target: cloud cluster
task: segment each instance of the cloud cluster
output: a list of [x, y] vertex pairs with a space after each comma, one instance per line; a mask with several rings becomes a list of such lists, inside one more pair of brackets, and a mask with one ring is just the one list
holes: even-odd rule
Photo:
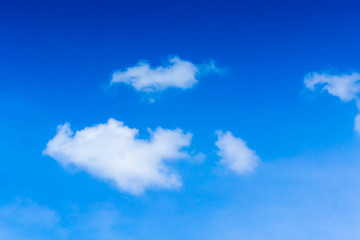
[[240, 138], [234, 137], [231, 132], [227, 132], [223, 133], [221, 130], [216, 132], [218, 139], [215, 144], [219, 150], [217, 153], [221, 158], [220, 163], [228, 168], [238, 174], [243, 174], [251, 172], [256, 168], [260, 161], [260, 159], [254, 151], [248, 147], [245, 141]]
[[[344, 102], [348, 102], [355, 99], [357, 103], [358, 108], [360, 111], [360, 101], [358, 95], [360, 92], [360, 74], [358, 73], [347, 74], [335, 75], [331, 75], [324, 73], [318, 73], [314, 72], [309, 74], [305, 77], [304, 82], [306, 87], [313, 91], [319, 86], [324, 90], [325, 90], [330, 94], [339, 98]], [[355, 119], [354, 129], [360, 134], [360, 114], [357, 115]]]
[[138, 130], [127, 127], [123, 123], [113, 119], [109, 119], [107, 123], [88, 127], [73, 134], [68, 123], [58, 127], [58, 131], [55, 137], [49, 141], [46, 148], [43, 153], [54, 158], [60, 163], [66, 166], [70, 165], [86, 171], [99, 178], [112, 181], [120, 190], [134, 194], [141, 194], [145, 189], [150, 187], [161, 188], [175, 188], [181, 186], [181, 181], [177, 174], [166, 165], [166, 162], [189, 157], [187, 153], [181, 149], [190, 145], [192, 135], [189, 133], [184, 134], [181, 129], [169, 130], [163, 129], [159, 127], [154, 131], [150, 131], [150, 139], [141, 139], [137, 138]]
[[[183, 149], [191, 144], [192, 135], [179, 129], [167, 130], [160, 127], [153, 131], [149, 131], [150, 135], [149, 139], [139, 139], [138, 130], [124, 125], [124, 123], [110, 118], [107, 123], [84, 128], [74, 133], [71, 131], [69, 122], [59, 126], [56, 136], [48, 142], [43, 154], [52, 157], [65, 167], [69, 166], [86, 172], [98, 178], [112, 182], [122, 191], [136, 195], [143, 193], [147, 188], [176, 188], [182, 185], [180, 178], [168, 163], [172, 161], [189, 157], [188, 153]], [[133, 86], [136, 90], [149, 93], [163, 90], [169, 88], [175, 88], [186, 89], [195, 85], [198, 77], [202, 74], [213, 72], [220, 74], [224, 71], [219, 69], [212, 59], [208, 64], [197, 65], [173, 56], [162, 66], [152, 67], [146, 62], [140, 62], [134, 66], [114, 73], [111, 83], [123, 83]], [[235, 137], [229, 132], [223, 133], [219, 130], [216, 145], [219, 149], [218, 154], [221, 158], [220, 162], [231, 170], [241, 174], [254, 170], [260, 160], [253, 150], [249, 149], [243, 140]], [[192, 157], [193, 162], [202, 162], [207, 157], [203, 152]]]
[[213, 61], [204, 67], [200, 67], [188, 61], [184, 61], [177, 57], [168, 58], [168, 62], [162, 66], [160, 66], [153, 68], [146, 62], [142, 61], [133, 67], [129, 67], [123, 71], [117, 71], [113, 73], [111, 83], [124, 83], [133, 86], [137, 91], [148, 92], [154, 92], [161, 91], [168, 88], [174, 88], [187, 89], [192, 87], [196, 84], [198, 76], [202, 73], [212, 71], [217, 72], [219, 71]]

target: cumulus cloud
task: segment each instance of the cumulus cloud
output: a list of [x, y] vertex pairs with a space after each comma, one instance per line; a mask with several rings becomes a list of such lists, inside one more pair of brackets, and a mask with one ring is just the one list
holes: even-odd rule
[[182, 149], [190, 145], [192, 135], [189, 133], [184, 134], [182, 130], [178, 129], [172, 130], [167, 130], [160, 127], [153, 131], [149, 130], [151, 137], [148, 139], [141, 139], [137, 138], [138, 130], [124, 125], [124, 123], [110, 118], [107, 123], [88, 127], [75, 133], [72, 132], [68, 123], [59, 126], [56, 136], [48, 142], [47, 146], [43, 153], [54, 158], [60, 163], [66, 166], [74, 166], [87, 172], [99, 178], [109, 180], [114, 183], [120, 190], [134, 194], [140, 194], [150, 187], [161, 188], [175, 188], [181, 186], [181, 181], [179, 177], [166, 163], [167, 162], [188, 157], [188, 153]]
[[218, 139], [215, 144], [219, 150], [217, 153], [221, 158], [220, 163], [228, 168], [238, 174], [243, 174], [251, 172], [256, 168], [260, 161], [260, 159], [254, 151], [248, 147], [245, 141], [240, 138], [234, 137], [230, 131], [223, 133], [221, 130], [216, 132]]
[[129, 67], [123, 71], [117, 71], [113, 73], [111, 83], [124, 83], [133, 86], [137, 91], [150, 92], [154, 92], [161, 91], [168, 88], [174, 88], [187, 89], [192, 87], [196, 84], [198, 75], [208, 72], [217, 72], [221, 71], [215, 65], [214, 61], [211, 61], [210, 64], [201, 66], [193, 64], [189, 61], [185, 61], [177, 57], [168, 58], [168, 62], [161, 66], [152, 68], [146, 61], [142, 61], [132, 67]]
[[354, 73], [347, 75], [348, 74], [336, 75], [331, 75], [324, 73], [320, 74], [315, 72], [307, 75], [304, 80], [306, 87], [311, 90], [315, 90], [315, 87], [318, 86], [322, 87], [322, 89], [328, 91], [329, 94], [339, 97], [341, 100], [346, 102], [351, 100], [358, 97], [357, 96], [360, 91], [360, 73]]
[[[347, 74], [335, 75], [331, 75], [324, 73], [318, 73], [314, 72], [309, 74], [305, 77], [304, 82], [306, 87], [313, 91], [319, 86], [324, 90], [325, 90], [330, 94], [339, 98], [344, 102], [348, 102], [355, 99], [357, 103], [358, 109], [360, 110], [360, 103], [358, 95], [360, 92], [360, 74], [358, 73]], [[360, 115], [358, 114], [355, 119], [354, 127], [356, 132], [360, 133]]]

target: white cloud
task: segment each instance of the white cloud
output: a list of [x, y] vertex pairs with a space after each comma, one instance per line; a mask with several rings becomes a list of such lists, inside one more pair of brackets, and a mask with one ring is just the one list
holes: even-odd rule
[[221, 131], [216, 131], [218, 138], [215, 144], [219, 149], [217, 153], [221, 158], [220, 163], [227, 167], [238, 174], [244, 174], [252, 171], [256, 168], [260, 161], [260, 160], [256, 153], [251, 149], [247, 145], [245, 141], [240, 138], [234, 137], [231, 132], [224, 133]]
[[184, 61], [177, 57], [169, 58], [168, 62], [162, 66], [152, 68], [147, 62], [141, 61], [137, 65], [130, 67], [123, 71], [118, 71], [114, 72], [111, 83], [124, 83], [133, 86], [137, 91], [150, 92], [154, 92], [161, 91], [168, 88], [174, 88], [187, 89], [192, 87], [197, 83], [197, 78], [200, 74], [212, 71], [213, 72], [219, 72], [220, 70], [216, 67], [214, 62], [212, 60], [209, 65], [198, 66], [188, 61]]
[[[330, 94], [334, 96], [339, 97], [342, 101], [347, 102], [351, 101], [351, 100], [355, 99], [359, 110], [360, 110], [360, 101], [358, 95], [360, 92], [360, 74], [358, 73], [347, 74], [335, 75], [331, 75], [324, 73], [320, 74], [316, 72], [309, 74], [305, 77], [304, 82], [307, 88], [314, 91], [317, 85], [321, 86], [323, 90], [326, 90]], [[356, 132], [360, 133], [360, 115], [358, 114], [355, 119], [354, 128]]]
[[150, 139], [145, 140], [137, 138], [138, 130], [127, 127], [123, 123], [113, 119], [109, 119], [107, 123], [88, 127], [73, 134], [68, 123], [58, 127], [58, 131], [55, 137], [49, 141], [43, 153], [52, 157], [65, 166], [73, 166], [86, 171], [99, 178], [109, 180], [116, 184], [119, 189], [134, 194], [141, 194], [145, 189], [150, 187], [161, 188], [175, 188], [181, 186], [181, 181], [178, 175], [167, 166], [165, 162], [177, 159], [187, 158], [189, 154], [181, 149], [190, 145], [192, 136], [190, 133], [184, 134], [181, 129], [169, 130], [163, 129], [159, 127], [154, 131], [149, 131], [151, 135]]
[[306, 87], [311, 90], [315, 90], [315, 87], [318, 85], [322, 87], [322, 89], [328, 91], [329, 94], [339, 97], [342, 101], [346, 102], [358, 97], [356, 96], [360, 91], [360, 73], [353, 73], [349, 75], [345, 74], [339, 75], [330, 75], [325, 73], [321, 74], [315, 72], [307, 75], [304, 80]]

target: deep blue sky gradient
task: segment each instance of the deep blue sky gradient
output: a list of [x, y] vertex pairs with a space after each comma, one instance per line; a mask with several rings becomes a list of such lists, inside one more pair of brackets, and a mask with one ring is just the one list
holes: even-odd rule
[[[241, 239], [288, 239], [296, 234], [301, 239], [339, 239], [355, 225], [351, 212], [360, 210], [357, 204], [360, 180], [355, 170], [360, 170], [358, 137], [353, 129], [353, 120], [357, 112], [355, 103], [343, 103], [337, 98], [318, 92], [310, 92], [304, 88], [303, 77], [311, 71], [329, 71], [335, 73], [349, 73], [360, 70], [360, 3], [356, 1], [111, 1], [15, 1], [0, 1], [0, 178], [1, 182], [0, 203], [5, 204], [18, 197], [31, 199], [38, 204], [48, 206], [65, 215], [69, 205], [74, 204], [84, 209], [97, 203], [109, 202], [129, 219], [121, 230], [137, 239]], [[94, 178], [83, 172], [69, 173], [52, 158], [41, 156], [47, 142], [55, 135], [57, 125], [70, 121], [73, 131], [104, 122], [111, 117], [123, 121], [129, 126], [140, 129], [140, 137], [147, 137], [147, 127], [180, 128], [195, 134], [190, 151], [206, 153], [207, 159], [201, 164], [178, 163], [176, 167], [182, 177], [184, 185], [180, 190], [162, 191], [151, 190], [141, 197], [135, 197], [119, 192], [112, 186]], [[108, 84], [114, 71], [135, 65], [139, 60], [146, 60], [155, 66], [174, 55], [197, 64], [207, 63], [213, 58], [224, 74], [203, 76], [193, 89], [183, 91], [172, 89], [157, 94], [155, 103], [149, 103], [147, 95], [137, 92], [128, 86], [120, 85], [110, 88]], [[234, 135], [243, 138], [262, 160], [261, 166], [252, 175], [240, 177], [218, 170], [214, 132], [219, 129], [232, 131]], [[325, 229], [332, 228], [334, 238], [329, 238]], [[339, 226], [338, 222], [345, 222], [347, 226]], [[331, 224], [338, 226], [334, 231]]]

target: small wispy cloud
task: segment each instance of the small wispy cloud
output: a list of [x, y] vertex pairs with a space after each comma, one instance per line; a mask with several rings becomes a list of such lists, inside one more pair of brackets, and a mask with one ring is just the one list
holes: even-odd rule
[[170, 88], [188, 89], [193, 87], [198, 81], [198, 76], [211, 72], [219, 73], [221, 70], [216, 66], [214, 61], [212, 59], [209, 64], [196, 65], [189, 61], [182, 60], [178, 57], [170, 57], [167, 62], [160, 66], [155, 67], [151, 67], [149, 63], [145, 61], [141, 61], [133, 67], [129, 67], [122, 71], [115, 71], [112, 77], [111, 84], [122, 83], [133, 86], [137, 91], [146, 92], [158, 92]]
[[68, 123], [60, 126], [59, 127], [56, 136], [48, 142], [47, 146], [43, 153], [54, 158], [60, 163], [66, 166], [70, 165], [86, 171], [92, 175], [102, 179], [109, 180], [114, 183], [121, 190], [133, 194], [141, 194], [148, 188], [177, 188], [182, 184], [179, 176], [165, 164], [167, 162], [188, 157], [188, 153], [182, 150], [182, 148], [189, 146], [191, 141], [192, 135], [179, 129], [171, 130], [167, 130], [159, 127], [154, 131], [150, 131], [150, 139], [137, 139], [138, 130], [124, 125], [124, 123], [110, 118], [107, 123], [88, 127], [73, 134]]
[[219, 150], [217, 153], [220, 157], [220, 163], [224, 166], [238, 174], [245, 174], [251, 172], [259, 165], [260, 159], [257, 155], [256, 152], [249, 148], [243, 139], [234, 137], [230, 131], [224, 133], [220, 130], [216, 132], [218, 139], [215, 144]]
[[352, 100], [356, 98], [360, 91], [360, 73], [345, 74], [337, 75], [332, 75], [325, 73], [318, 73], [314, 72], [309, 74], [305, 77], [304, 82], [307, 88], [314, 91], [318, 85], [322, 90], [326, 90], [330, 94], [334, 96], [339, 97], [342, 101], [347, 102]]
[[[360, 88], [360, 73], [343, 74], [337, 75], [333, 75], [325, 73], [318, 73], [314, 72], [307, 74], [304, 79], [305, 86], [309, 89], [313, 91], [318, 87], [324, 91], [326, 91], [330, 94], [337, 97], [344, 102], [348, 102], [352, 100], [356, 101], [359, 110], [360, 112], [360, 102], [359, 98]], [[360, 134], [360, 114], [358, 114], [355, 119], [354, 129]]]

